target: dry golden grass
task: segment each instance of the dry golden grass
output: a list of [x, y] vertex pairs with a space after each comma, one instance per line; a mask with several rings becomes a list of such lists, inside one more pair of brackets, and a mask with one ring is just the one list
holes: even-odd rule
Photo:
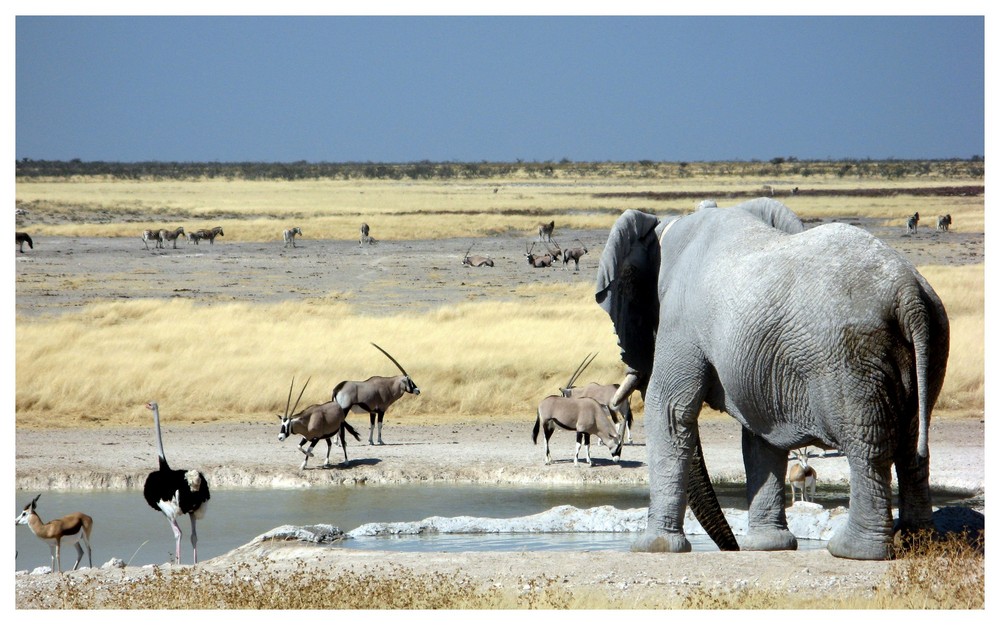
[[[541, 397], [556, 392], [586, 353], [601, 352], [586, 374], [587, 380], [616, 380], [622, 373], [611, 320], [592, 301], [589, 285], [544, 285], [519, 288], [512, 302], [468, 303], [419, 315], [409, 313], [377, 318], [356, 313], [348, 304], [323, 299], [273, 305], [229, 304], [199, 307], [188, 301], [152, 299], [98, 304], [53, 318], [19, 318], [16, 328], [16, 417], [18, 427], [71, 427], [89, 424], [144, 424], [147, 417], [141, 406], [150, 399], [192, 422], [272, 419], [283, 407], [292, 375], [300, 383], [313, 378], [301, 404], [326, 402], [334, 385], [342, 380], [397, 373], [391, 362], [367, 343], [373, 339], [397, 358], [421, 388], [421, 396], [407, 397], [399, 409], [418, 422], [442, 422], [490, 416], [529, 416]], [[923, 271], [948, 307], [952, 325], [952, 347], [948, 373], [936, 414], [981, 417], [984, 411], [983, 266], [924, 267]], [[566, 300], [582, 302], [580, 306], [566, 307]]]
[[[759, 178], [694, 176], [681, 179], [564, 178], [463, 181], [310, 180], [296, 181], [110, 181], [95, 179], [77, 179], [62, 181], [17, 181], [16, 201], [33, 213], [48, 215], [51, 219], [32, 224], [32, 233], [54, 236], [138, 236], [142, 229], [183, 226], [189, 231], [221, 225], [227, 241], [266, 241], [280, 239], [282, 230], [293, 225], [301, 227], [306, 238], [356, 241], [361, 222], [369, 222], [375, 239], [392, 240], [487, 235], [509, 231], [531, 233], [540, 221], [556, 220], [558, 228], [609, 228], [623, 209], [635, 208], [662, 213], [690, 211], [697, 202], [690, 200], [657, 201], [638, 197], [597, 197], [603, 193], [705, 191], [748, 193], [761, 189], [763, 181], [785, 190], [794, 186], [813, 189], [896, 188], [927, 186], [931, 184], [982, 184], [982, 180], [859, 180], [826, 175], [776, 180]], [[918, 210], [929, 225], [938, 214], [952, 214], [955, 230], [983, 231], [983, 197], [917, 197], [905, 196], [882, 198], [802, 196], [784, 199], [804, 218], [838, 216], [892, 217], [902, 226], [907, 216]], [[736, 202], [719, 196], [722, 206]]]

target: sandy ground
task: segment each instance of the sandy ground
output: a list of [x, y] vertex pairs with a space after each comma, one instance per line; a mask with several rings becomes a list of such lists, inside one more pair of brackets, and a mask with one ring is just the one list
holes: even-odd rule
[[[293, 300], [335, 293], [375, 314], [390, 312], [402, 302], [413, 309], [429, 309], [452, 302], [517, 297], [513, 290], [522, 284], [573, 281], [591, 283], [606, 232], [562, 232], [563, 242], [579, 238], [591, 246], [578, 274], [571, 269], [528, 270], [523, 261], [523, 234], [476, 240], [386, 242], [360, 251], [356, 242], [302, 240], [294, 250], [279, 243], [218, 242], [147, 251], [139, 238], [36, 238], [35, 249], [17, 256], [17, 315], [58, 314], [104, 298], [181, 297], [205, 302]], [[275, 422], [163, 427], [177, 467], [197, 462], [221, 497], [226, 487], [335, 487], [343, 483], [403, 483], [441, 480], [484, 483], [591, 482], [642, 484], [648, 481], [641, 417], [635, 429], [636, 445], [625, 447], [621, 465], [611, 464], [606, 448], [594, 446], [595, 467], [572, 465], [572, 437], [557, 433], [553, 439], [554, 465], [543, 465], [543, 448], [529, 443], [533, 416], [517, 421], [419, 426], [408, 423], [403, 408], [387, 418], [384, 447], [348, 442], [349, 463], [300, 471], [301, 456], [290, 441], [278, 443]], [[684, 594], [699, 589], [762, 587], [811, 594], [819, 607], [828, 592], [871, 592], [889, 564], [837, 560], [825, 552], [653, 554], [571, 553], [554, 558], [550, 553], [418, 554], [316, 549], [300, 545], [249, 546], [198, 565], [208, 570], [228, 570], [240, 561], [259, 566], [262, 557], [274, 572], [314, 567], [318, 570], [374, 570], [395, 564], [416, 573], [457, 573], [484, 586], [518, 587], [525, 580], [545, 575], [574, 590], [597, 588], [624, 604], [650, 593]], [[34, 490], [77, 488], [139, 489], [156, 455], [149, 428], [16, 431], [16, 488]], [[984, 500], [984, 422], [979, 419], [935, 419], [930, 431], [933, 486], [967, 493], [978, 508]], [[962, 264], [983, 262], [983, 233], [937, 233], [923, 227], [918, 235], [904, 235], [901, 228], [872, 222], [862, 224], [919, 264]], [[740, 481], [743, 474], [738, 426], [729, 418], [702, 419], [702, 435], [710, 474], [720, 481]], [[53, 607], [52, 589], [58, 576], [17, 575], [16, 607]], [[151, 573], [147, 568], [72, 572], [80, 583], [114, 585]], [[831, 457], [814, 460], [822, 484], [846, 484], [849, 476], [845, 458]], [[461, 259], [472, 242], [475, 253], [493, 256], [495, 268], [474, 269], [461, 266]], [[366, 439], [367, 423], [357, 416], [351, 420]]]

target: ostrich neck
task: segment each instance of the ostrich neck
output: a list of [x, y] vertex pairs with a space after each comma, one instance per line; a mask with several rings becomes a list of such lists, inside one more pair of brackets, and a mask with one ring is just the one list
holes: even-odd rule
[[160, 423], [160, 419], [158, 410], [158, 406], [155, 406], [153, 411], [157, 446], [161, 468], [166, 468], [167, 466], [162, 438]]

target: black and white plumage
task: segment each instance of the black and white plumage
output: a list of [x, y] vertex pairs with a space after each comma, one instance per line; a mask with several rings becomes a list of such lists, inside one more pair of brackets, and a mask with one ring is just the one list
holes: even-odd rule
[[204, 516], [210, 496], [208, 483], [204, 475], [196, 470], [175, 470], [170, 468], [165, 457], [160, 426], [158, 407], [157, 402], [148, 402], [145, 407], [153, 411], [157, 446], [159, 457], [159, 470], [149, 473], [144, 485], [144, 498], [153, 509], [160, 511], [166, 516], [170, 523], [176, 539], [176, 563], [180, 564], [180, 545], [182, 534], [177, 519], [184, 514], [189, 515], [191, 522], [191, 542], [193, 550], [193, 561], [197, 564], [197, 544], [196, 521]]

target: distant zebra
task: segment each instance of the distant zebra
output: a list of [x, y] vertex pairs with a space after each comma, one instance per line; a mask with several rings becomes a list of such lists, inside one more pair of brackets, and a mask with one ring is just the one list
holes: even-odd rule
[[368, 223], [362, 223], [360, 229], [359, 248], [365, 244], [371, 244], [375, 242], [373, 238], [369, 236], [370, 229]]
[[143, 231], [142, 235], [142, 239], [147, 250], [148, 250], [148, 241], [155, 241], [154, 248], [158, 249], [163, 247], [163, 240], [161, 236], [162, 230], [147, 230], [149, 229]]
[[224, 236], [223, 227], [215, 227], [210, 230], [206, 229], [201, 229], [189, 234], [189, 243], [193, 241], [195, 244], [199, 244], [199, 241], [203, 239], [208, 239], [214, 246], [214, 238], [217, 236]]
[[18, 244], [20, 253], [24, 253], [23, 246], [25, 242], [29, 245], [29, 249], [33, 249], [33, 242], [31, 237], [27, 233], [23, 232], [16, 232], [16, 243]]
[[920, 213], [916, 212], [908, 218], [906, 226], [908, 233], [915, 233], [918, 225], [919, 219], [919, 214]]
[[952, 218], [950, 214], [942, 216], [938, 216], [937, 221], [937, 230], [942, 231], [948, 231], [952, 222]]
[[287, 229], [283, 231], [283, 236], [284, 242], [286, 249], [290, 244], [293, 248], [296, 247], [294, 239], [296, 235], [301, 236], [302, 234], [301, 228], [297, 227], [292, 227], [294, 228]]
[[187, 236], [183, 227], [179, 227], [172, 231], [164, 229], [160, 231], [161, 242], [171, 241], [173, 244], [173, 248], [176, 249], [177, 245], [177, 238], [182, 236], [186, 238]]

